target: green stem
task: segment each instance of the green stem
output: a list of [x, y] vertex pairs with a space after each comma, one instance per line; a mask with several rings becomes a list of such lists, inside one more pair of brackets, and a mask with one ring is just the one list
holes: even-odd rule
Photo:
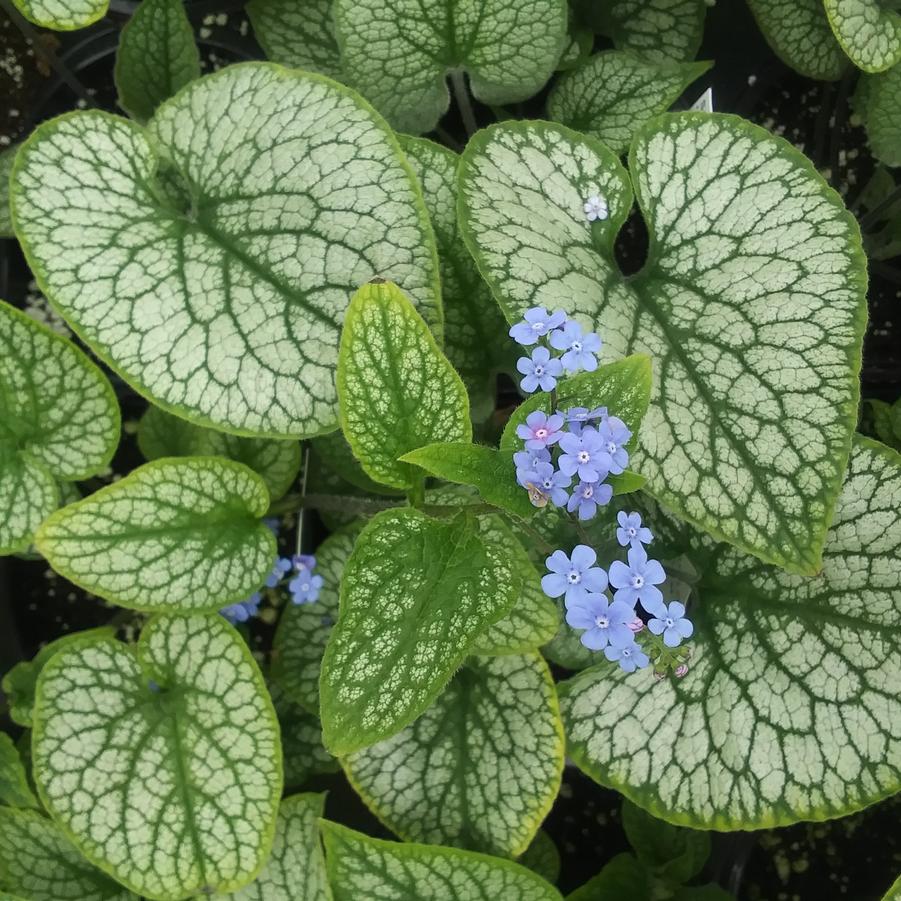
[[901, 186], [900, 184], [859, 220], [861, 231], [866, 231], [871, 227], [880, 221], [880, 217], [892, 207], [897, 202], [901, 201]]
[[468, 137], [472, 137], [479, 128], [475, 117], [463, 71], [458, 69], [451, 72], [450, 76], [453, 93], [463, 121]]
[[425, 481], [424, 477], [414, 477], [413, 484], [407, 494], [408, 502], [410, 506], [419, 508], [423, 506], [425, 498]]

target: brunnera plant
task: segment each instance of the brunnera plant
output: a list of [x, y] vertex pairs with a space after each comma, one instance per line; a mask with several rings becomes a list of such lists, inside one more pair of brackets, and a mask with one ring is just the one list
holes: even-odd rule
[[[114, 75], [124, 116], [97, 110], [70, 112], [42, 124], [0, 162], [10, 175], [0, 226], [15, 234], [40, 288], [76, 335], [71, 341], [0, 302], [0, 552], [41, 558], [72, 584], [120, 609], [106, 625], [57, 638], [3, 677], [20, 742], [0, 734], [0, 892], [31, 899], [334, 898], [559, 900], [555, 840], [540, 827], [559, 792], [565, 759], [624, 796], [623, 821], [633, 852], [614, 857], [569, 898], [729, 898], [717, 885], [697, 885], [711, 846], [705, 830], [748, 830], [846, 815], [901, 789], [898, 688], [901, 603], [901, 459], [895, 449], [856, 434], [868, 266], [857, 221], [800, 150], [735, 115], [665, 111], [711, 64], [694, 61], [705, 18], [701, 0], [613, 0], [600, 12], [587, 3], [494, 1], [458, 11], [453, 3], [250, 0], [248, 15], [271, 62], [234, 64], [203, 78], [190, 22], [178, 0], [144, 0], [122, 33]], [[842, 74], [823, 24], [857, 66], [892, 77], [901, 47], [845, 26], [867, 2], [752, 3], [776, 50], [823, 79]], [[323, 818], [324, 794], [299, 791], [312, 776], [339, 771], [399, 843], [370, 837]], [[110, 481], [124, 390], [147, 399], [134, 442], [146, 462]], [[16, 1], [29, 19], [62, 30], [102, 16], [104, 3]], [[636, 214], [650, 235], [645, 263], [634, 275], [620, 269], [615, 244]], [[552, 78], [544, 119], [514, 118], [505, 106], [531, 98]], [[452, 98], [469, 137], [461, 154], [439, 126]], [[497, 374], [513, 380], [523, 400], [512, 409], [496, 404]], [[498, 123], [478, 131], [472, 99], [497, 112]], [[257, 620], [276, 625], [270, 648], [251, 641]], [[874, 407], [881, 434], [893, 436], [891, 408]], [[872, 26], [894, 34], [897, 14], [882, 10]], [[330, 533], [313, 544], [312, 510]], [[614, 46], [590, 55], [595, 31]], [[876, 85], [865, 89], [868, 110], [881, 103]]]

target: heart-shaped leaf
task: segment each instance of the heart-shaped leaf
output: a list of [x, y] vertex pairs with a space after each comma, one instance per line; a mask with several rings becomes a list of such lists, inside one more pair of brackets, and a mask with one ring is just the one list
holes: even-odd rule
[[270, 60], [288, 66], [314, 71], [339, 80], [343, 79], [340, 52], [336, 39], [332, 11], [332, 0], [305, 0], [301, 5], [294, 0], [250, 0], [245, 7], [257, 40]]
[[520, 589], [522, 577], [492, 543], [480, 540], [475, 520], [462, 512], [450, 521], [437, 521], [411, 508], [384, 511], [373, 518], [358, 537], [342, 578], [338, 623], [330, 635], [322, 663], [320, 685], [323, 732], [326, 748], [337, 756], [346, 755], [395, 734], [421, 714], [438, 695], [467, 654], [479, 633], [509, 611]]
[[55, 570], [76, 584], [120, 606], [149, 611], [214, 611], [245, 598], [262, 585], [276, 557], [276, 544], [271, 531], [261, 520], [269, 507], [269, 493], [263, 480], [244, 465], [216, 457], [164, 459], [143, 465], [119, 481], [78, 502], [62, 508], [45, 520], [36, 537], [36, 546]]
[[137, 897], [90, 864], [72, 845], [57, 825], [35, 811], [21, 810], [0, 807], [0, 898], [5, 888], [30, 901], [135, 901]]
[[[533, 305], [563, 309], [599, 332], [610, 355], [642, 350], [655, 360], [654, 392], [632, 463], [648, 480], [646, 489], [679, 516], [769, 562], [806, 574], [818, 571], [826, 529], [839, 490], [857, 414], [861, 344], [865, 320], [866, 265], [855, 220], [805, 157], [788, 143], [736, 117], [685, 112], [654, 118], [637, 134], [630, 153], [630, 170], [651, 236], [649, 258], [640, 273], [625, 279], [614, 263], [612, 242], [633, 205], [629, 177], [609, 150], [591, 138], [548, 123], [507, 123], [481, 131], [469, 144], [461, 162], [461, 209], [464, 238], [511, 322]], [[606, 197], [610, 218], [589, 223], [582, 205], [594, 195]]]
[[421, 477], [412, 465], [398, 461], [406, 452], [436, 441], [470, 441], [472, 433], [466, 391], [463, 383], [437, 345], [429, 329], [401, 291], [392, 283], [379, 282], [366, 285], [355, 294], [345, 318], [338, 360], [337, 384], [342, 430], [365, 472], [374, 480], [396, 488], [409, 488]]
[[549, 882], [554, 884], [559, 877], [561, 866], [561, 860], [559, 852], [555, 844], [545, 829], [539, 829], [530, 845], [522, 855], [518, 858], [517, 862], [536, 873]]
[[[814, 578], [795, 577], [690, 530], [685, 536], [701, 571], [697, 602], [688, 610], [695, 625], [689, 673], [682, 680], [655, 682], [650, 668], [629, 676], [604, 664], [586, 670], [559, 686], [569, 754], [591, 777], [618, 790], [652, 813], [671, 822], [707, 829], [756, 829], [844, 815], [901, 790], [901, 741], [897, 687], [901, 678], [901, 569], [895, 564], [901, 551], [901, 455], [858, 436], [827, 541], [822, 572]], [[663, 527], [662, 513], [653, 519]]]
[[376, 273], [394, 279], [410, 295], [429, 324], [440, 330], [441, 317], [434, 243], [421, 197], [393, 135], [359, 96], [326, 79], [264, 62], [229, 66], [195, 82], [161, 105], [145, 130], [128, 121], [99, 112], [77, 112], [40, 125], [17, 155], [12, 196], [15, 228], [40, 286], [85, 340], [131, 384], [161, 406], [199, 422], [242, 434], [303, 437], [332, 430], [338, 425], [335, 380], [338, 331], [352, 291]]
[[525, 851], [558, 793], [563, 762], [563, 738], [553, 681], [544, 660], [535, 653], [523, 656], [470, 657], [436, 701], [412, 725], [386, 740], [341, 760], [352, 785], [379, 818], [404, 840], [456, 846], [511, 857]]
[[213, 430], [174, 416], [151, 405], [140, 419], [137, 437], [139, 447], [145, 458], [150, 461], [165, 457], [194, 456], [220, 456], [242, 463], [260, 475], [265, 482], [272, 500], [280, 499], [295, 481], [301, 466], [301, 450], [298, 441], [263, 438], [245, 438]]
[[711, 844], [709, 833], [671, 825], [653, 816], [625, 799], [622, 806], [621, 817], [624, 831], [639, 860], [656, 875], [680, 886], [695, 877], [703, 868], [710, 854]]
[[284, 799], [279, 808], [271, 854], [261, 872], [251, 884], [230, 895], [213, 894], [212, 898], [236, 901], [332, 901], [332, 894], [327, 881], [325, 861], [319, 834], [318, 820], [323, 814], [325, 795], [308, 793], [290, 796]]
[[788, 65], [806, 77], [822, 80], [838, 80], [848, 65], [848, 59], [835, 38], [824, 9], [823, 0], [748, 0], [748, 4], [762, 32], [775, 53]]
[[869, 144], [874, 156], [886, 166], [901, 166], [901, 62], [883, 73], [863, 76], [864, 101], [862, 110]]
[[508, 326], [501, 311], [476, 266], [460, 235], [457, 216], [457, 168], [460, 157], [452, 151], [426, 139], [401, 136], [401, 145], [422, 186], [425, 201], [435, 233], [439, 259], [444, 315], [445, 352], [467, 387], [474, 421], [482, 421], [494, 412], [496, 391], [495, 372], [514, 368], [513, 342], [508, 338]]
[[13, 229], [10, 211], [9, 194], [9, 185], [14, 159], [18, 148], [17, 144], [6, 148], [0, 152], [0, 238], [9, 237], [14, 237]]
[[13, 0], [14, 5], [28, 20], [42, 27], [62, 31], [70, 31], [86, 27], [103, 17], [107, 11], [110, 0]]
[[334, 16], [345, 70], [355, 85], [380, 110], [397, 130], [418, 134], [431, 131], [450, 105], [446, 77], [451, 70], [466, 70], [474, 96], [487, 104], [501, 104], [524, 100], [537, 92], [552, 74], [566, 39], [567, 11], [565, 0], [483, 0], [477, 5], [460, 6], [453, 0], [334, 0]]
[[358, 901], [362, 898], [377, 898], [382, 901], [495, 901], [506, 899], [521, 901], [561, 901], [561, 897], [555, 888], [528, 869], [507, 860], [473, 852], [444, 847], [409, 843], [399, 843], [374, 839], [333, 822], [323, 821], [321, 827], [326, 849], [328, 877], [337, 901]]
[[263, 678], [245, 642], [221, 616], [156, 617], [145, 626], [136, 649], [111, 639], [89, 640], [65, 647], [48, 662], [39, 678], [32, 748], [35, 776], [42, 801], [82, 853], [126, 886], [153, 899], [180, 899], [201, 889], [227, 891], [241, 887], [257, 873], [271, 846], [282, 783], [281, 754], [277, 721]]
[[828, 19], [836, 38], [855, 65], [867, 72], [879, 72], [887, 70], [901, 60], [901, 14], [881, 0], [823, 0]]
[[18, 749], [10, 736], [4, 733], [0, 733], [0, 804], [16, 808], [31, 808], [40, 809], [39, 803], [32, 792]]
[[592, 135], [602, 141], [616, 153], [621, 154], [627, 150], [635, 133], [644, 122], [666, 109], [680, 96], [687, 86], [710, 68], [712, 64], [705, 62], [683, 64], [671, 63], [657, 63], [643, 59], [633, 53], [613, 50], [595, 54], [585, 64], [557, 81], [547, 100], [549, 118], [578, 131]]
[[200, 76], [200, 60], [191, 25], [187, 17], [182, 0], [142, 0], [122, 31], [117, 50], [114, 76], [120, 105], [133, 117], [142, 121], [149, 119], [159, 105], [187, 84]]
[[118, 443], [120, 424], [119, 408], [111, 387], [102, 372], [72, 343], [0, 300], [0, 508], [5, 512], [0, 523], [0, 555], [26, 549], [31, 543], [37, 527], [60, 504], [59, 480], [70, 481], [87, 478], [106, 467]]

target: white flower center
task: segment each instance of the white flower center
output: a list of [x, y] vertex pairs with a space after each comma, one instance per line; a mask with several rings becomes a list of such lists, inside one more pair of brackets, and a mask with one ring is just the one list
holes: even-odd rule
[[578, 341], [573, 341], [570, 348], [578, 353], [582, 351], [582, 344]]
[[634, 538], [637, 533], [637, 530], [633, 527], [629, 527], [627, 530], [628, 535]]
[[610, 454], [614, 454], [617, 451], [618, 445], [614, 442], [611, 441], [606, 444], [607, 449]]
[[535, 322], [531, 324], [532, 330], [537, 332], [543, 330], [545, 326], [545, 322]]
[[581, 575], [578, 571], [572, 570], [567, 574], [567, 580], [570, 584], [575, 585], [580, 583], [581, 579]]
[[543, 375], [544, 371], [544, 367], [540, 364], [536, 364], [534, 368], [534, 373], [537, 377]]
[[553, 484], [551, 479], [545, 479], [543, 483], [543, 487], [548, 490], [552, 488]]
[[632, 578], [632, 587], [637, 589], [643, 587], [644, 583], [644, 578], [640, 575], [634, 575]]
[[664, 622], [667, 628], [672, 628], [674, 624], [674, 620], [669, 617], [664, 618]]
[[605, 616], [598, 616], [595, 620], [596, 626], [599, 628], [604, 629], [608, 628], [609, 624], [609, 619]]
[[587, 485], [583, 491], [583, 499], [590, 499], [593, 495], [593, 486]]
[[581, 463], [586, 463], [590, 461], [590, 454], [586, 451], [583, 450], [577, 453], [577, 460]]
[[535, 437], [539, 439], [545, 439], [548, 435], [548, 428], [541, 427], [535, 430]]
[[626, 648], [621, 651], [622, 656], [628, 658], [631, 656], [631, 649], [627, 648]]

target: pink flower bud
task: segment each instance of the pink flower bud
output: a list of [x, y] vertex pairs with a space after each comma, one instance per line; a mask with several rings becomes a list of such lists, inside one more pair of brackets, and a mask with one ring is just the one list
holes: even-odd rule
[[688, 671], [688, 665], [683, 663], [678, 666], [675, 671], [676, 678], [681, 678], [685, 676]]
[[638, 617], [634, 618], [629, 624], [629, 628], [633, 633], [637, 633], [641, 632], [644, 628], [644, 624], [642, 620]]

